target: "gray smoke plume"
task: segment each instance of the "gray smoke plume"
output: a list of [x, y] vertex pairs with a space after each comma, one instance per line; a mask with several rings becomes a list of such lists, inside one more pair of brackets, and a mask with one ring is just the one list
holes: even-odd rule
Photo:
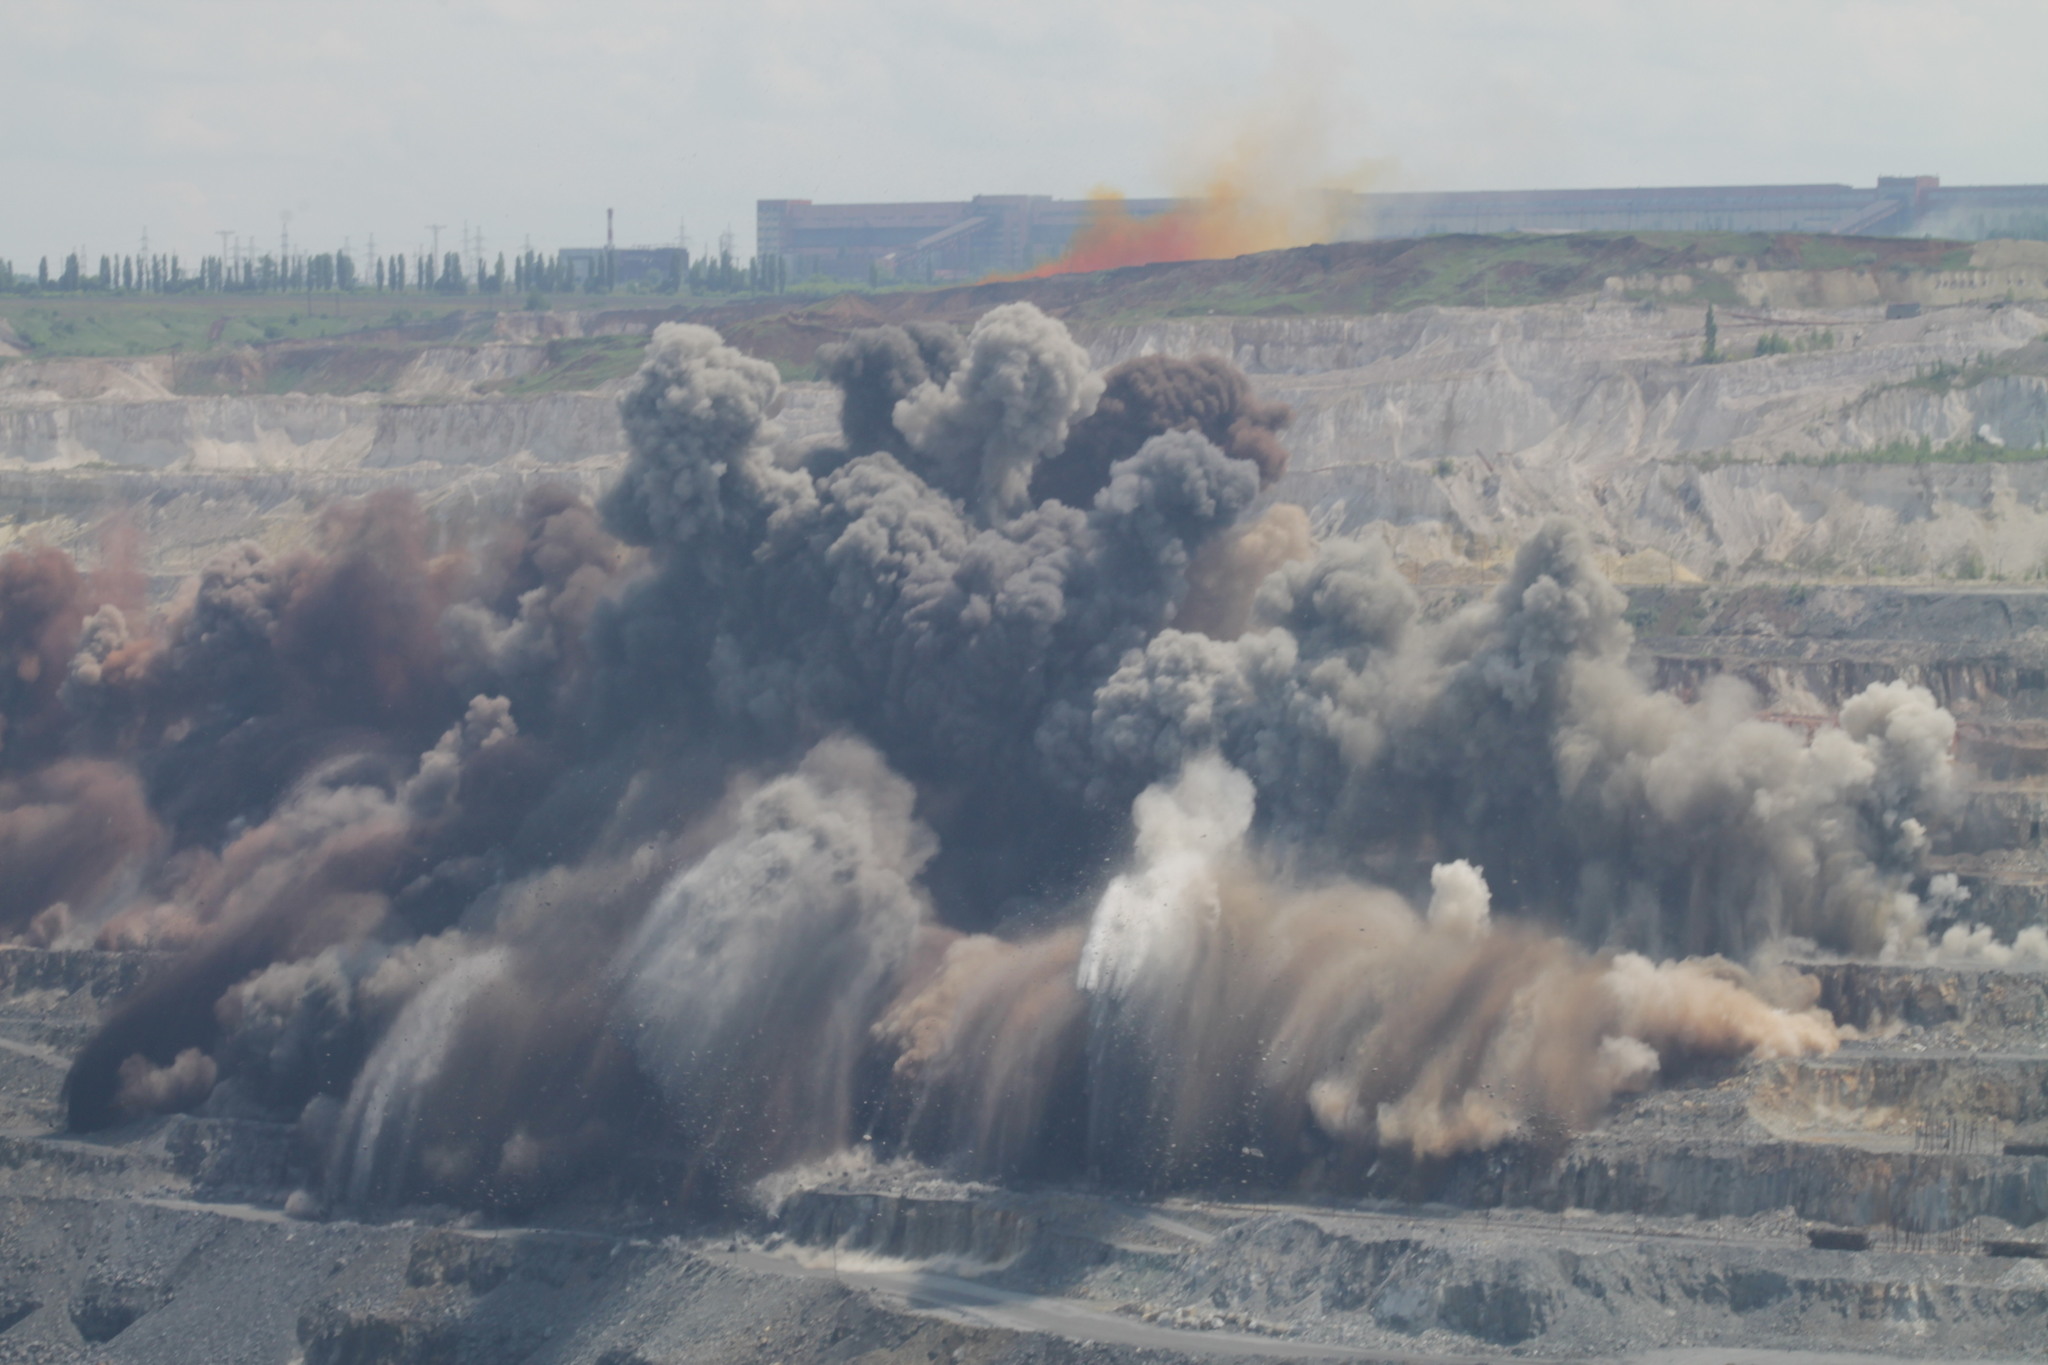
[[1296, 890], [1263, 869], [1247, 841], [1258, 796], [1249, 779], [1212, 756], [1196, 756], [1174, 783], [1150, 788], [1136, 801], [1136, 866], [1108, 886], [1080, 935], [1070, 930], [1019, 943], [965, 937], [879, 1021], [876, 1033], [898, 1049], [897, 1080], [908, 1089], [906, 1131], [912, 1147], [975, 1174], [1024, 1174], [1050, 1150], [1077, 1149], [1097, 1176], [1141, 1187], [1242, 1179], [1340, 1185], [1386, 1150], [1430, 1158], [1588, 1125], [1617, 1093], [1648, 1085], [1666, 1058], [1777, 1056], [1833, 1051], [1838, 1033], [1822, 1013], [1767, 1003], [1740, 969], [1722, 960], [1655, 963], [1635, 953], [1593, 957], [1558, 936], [1492, 921], [1488, 883], [1469, 862], [1436, 865], [1425, 914], [1388, 890], [1342, 881]]
[[525, 714], [546, 719], [576, 706], [589, 671], [588, 637], [591, 618], [628, 561], [622, 547], [604, 529], [594, 510], [565, 488], [545, 486], [527, 495], [518, 521], [493, 540], [470, 596], [450, 604], [440, 619], [453, 681], [462, 691], [510, 697]]
[[747, 517], [764, 504], [773, 511], [781, 495], [795, 496], [804, 483], [800, 476], [779, 471], [761, 448], [770, 409], [780, 385], [775, 367], [725, 346], [717, 333], [706, 327], [670, 323], [656, 329], [636, 385], [621, 403], [621, 416], [633, 457], [605, 501], [605, 516], [612, 529], [629, 543], [716, 547], [725, 532], [758, 529], [729, 519]]
[[1278, 437], [1292, 417], [1288, 407], [1259, 399], [1245, 374], [1223, 357], [1207, 356], [1191, 359], [1149, 354], [1124, 362], [1106, 373], [1102, 395], [1093, 412], [1077, 424], [1059, 458], [1040, 464], [1030, 485], [1033, 503], [1053, 499], [1084, 508], [1109, 480], [1113, 464], [1133, 453], [1151, 437], [1171, 431], [1196, 431], [1234, 458], [1248, 461], [1258, 469], [1262, 486], [1272, 485], [1284, 472], [1288, 456]]
[[966, 355], [944, 383], [927, 382], [914, 389], [895, 408], [892, 421], [907, 443], [911, 467], [933, 487], [963, 500], [990, 524], [1026, 509], [1034, 466], [1062, 451], [1073, 423], [1093, 412], [1104, 383], [1091, 369], [1086, 351], [1069, 337], [1065, 328], [1030, 305], [1019, 303], [997, 307], [978, 320], [966, 339]]
[[[1033, 733], [1042, 714], [1085, 709], [1094, 686], [1173, 615], [1193, 553], [1235, 521], [1257, 493], [1257, 470], [1190, 431], [1156, 437], [1123, 462], [1086, 511], [1049, 503], [992, 526], [889, 454], [862, 455], [819, 473], [779, 466], [768, 443], [767, 414], [776, 397], [772, 372], [716, 343], [704, 329], [661, 328], [639, 387], [624, 401], [636, 453], [606, 505], [615, 531], [650, 546], [654, 571], [601, 612], [596, 629], [607, 711], [644, 714], [650, 698], [694, 713], [695, 723], [789, 749], [850, 725], [869, 737], [908, 777], [959, 788], [941, 825], [940, 884], [981, 887], [987, 899], [965, 919], [988, 918], [1012, 897], [1039, 893], [1091, 856], [1080, 849], [1098, 833], [1062, 795], [1071, 778], [1044, 770]], [[984, 483], [962, 460], [1013, 471], [1018, 453], [1062, 425], [1078, 400], [1078, 349], [1049, 318], [1012, 309], [979, 330], [948, 386], [905, 402], [934, 404], [931, 433], [945, 432], [961, 491]], [[987, 764], [1004, 765], [1019, 777], [1006, 791], [957, 780]]]
[[842, 396], [840, 426], [849, 453], [857, 455], [884, 451], [905, 458], [910, 450], [894, 420], [897, 405], [927, 384], [944, 388], [959, 365], [965, 347], [959, 333], [949, 325], [913, 322], [900, 326], [886, 326], [853, 332], [845, 341], [819, 348], [818, 364], [821, 375], [840, 389]]
[[911, 814], [915, 793], [864, 743], [830, 739], [813, 749], [790, 776], [768, 784], [741, 806], [735, 832], [664, 890], [618, 958], [618, 1026], [644, 1070], [662, 1091], [690, 1150], [711, 1181], [730, 1187], [843, 1147], [855, 1136], [856, 1065], [867, 1046], [867, 1033], [931, 912], [916, 880], [933, 847], [932, 836]]
[[1171, 622], [1176, 629], [1203, 634], [1219, 640], [1234, 640], [1250, 626], [1257, 594], [1267, 579], [1287, 564], [1312, 560], [1317, 552], [1306, 511], [1296, 505], [1283, 503], [1268, 506], [1261, 515], [1206, 543], [1189, 563], [1188, 588]]
[[186, 862], [181, 883], [160, 899], [140, 897], [101, 930], [100, 942], [113, 945], [192, 944], [187, 958], [126, 999], [76, 1058], [66, 1088], [74, 1125], [101, 1127], [120, 1109], [132, 1109], [120, 1074], [134, 1056], [161, 1068], [188, 1048], [214, 1048], [222, 1023], [218, 1004], [238, 982], [275, 964], [316, 957], [330, 948], [363, 942], [386, 927], [397, 891], [412, 873], [432, 870], [435, 834], [460, 821], [466, 774], [509, 746], [517, 732], [504, 702], [480, 697], [436, 745], [418, 758], [410, 774], [374, 754], [332, 759], [301, 778], [270, 818], [232, 840], [218, 855]]
[[0, 558], [2, 837], [35, 874], [0, 912], [0, 931], [185, 949], [82, 1048], [69, 1081], [71, 1123], [86, 1129], [162, 1105], [299, 1120], [332, 1202], [521, 1205], [562, 1190], [717, 1204], [753, 1178], [858, 1141], [983, 1173], [1166, 1186], [1237, 1180], [1352, 1189], [1378, 1154], [1420, 1158], [1569, 1132], [1682, 1059], [1825, 1050], [1832, 1027], [1732, 966], [1791, 934], [1846, 952], [1924, 951], [1915, 867], [1946, 796], [1953, 721], [1918, 688], [1874, 686], [1813, 737], [1762, 721], [1739, 684], [1712, 685], [1693, 703], [1652, 690], [1631, 669], [1623, 602], [1568, 526], [1534, 536], [1493, 598], [1434, 622], [1378, 545], [1312, 538], [1299, 508], [1252, 509], [1281, 466], [1284, 415], [1223, 361], [1144, 360], [1099, 379], [1059, 324], [1019, 304], [975, 326], [864, 332], [821, 360], [842, 391], [845, 450], [777, 455], [778, 372], [698, 326], [662, 326], [620, 406], [631, 458], [598, 510], [547, 490], [480, 546], [447, 545], [404, 498], [334, 506], [312, 550], [222, 558], [158, 618], [53, 560]]
[[1599, 574], [1579, 533], [1558, 525], [1532, 539], [1494, 599], [1433, 628], [1419, 625], [1413, 595], [1381, 550], [1335, 544], [1267, 579], [1250, 629], [1232, 642], [1164, 630], [1100, 689], [1073, 764], [1090, 772], [1095, 799], [1118, 801], [1212, 747], [1272, 795], [1268, 832], [1311, 852], [1339, 839], [1364, 865], [1411, 886], [1421, 870], [1408, 848], [1481, 862], [1514, 894], [1509, 907], [1573, 922], [1581, 939], [1661, 953], [1750, 953], [1775, 936], [1794, 933], [1861, 953], [1899, 946], [1917, 932], [1918, 908], [1906, 880], [1949, 791], [1948, 743], [1954, 723], [1922, 688], [1878, 684], [1844, 708], [1842, 726], [1812, 739], [1753, 718], [1757, 703], [1738, 683], [1720, 684], [1694, 705], [1649, 689], [1628, 666], [1624, 600]]
[[[47, 943], [75, 923], [98, 925], [112, 896], [139, 872], [139, 863], [160, 840], [160, 831], [148, 808], [142, 787], [131, 771], [110, 762], [66, 758], [19, 776], [0, 777], [0, 869], [0, 943], [20, 934]], [[60, 905], [65, 909], [37, 924], [37, 920]]]

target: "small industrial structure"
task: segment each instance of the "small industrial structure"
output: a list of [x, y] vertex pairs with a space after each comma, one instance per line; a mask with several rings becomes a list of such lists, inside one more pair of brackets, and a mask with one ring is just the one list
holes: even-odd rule
[[[830, 205], [795, 199], [760, 200], [757, 205], [757, 252], [761, 257], [782, 256], [791, 279], [822, 275], [850, 279], [888, 278], [917, 280], [972, 279], [996, 273], [1020, 271], [1062, 255], [1076, 232], [1101, 208], [1100, 202], [1027, 195], [986, 195], [959, 202], [920, 202]], [[1121, 211], [1141, 219], [1171, 210], [1183, 202], [1175, 199], [1119, 200]]]
[[614, 248], [564, 248], [557, 253], [566, 287], [578, 290], [611, 288], [659, 290], [674, 289], [688, 267], [688, 257], [682, 248], [673, 245]]
[[680, 245], [618, 248], [615, 241], [613, 208], [606, 208], [606, 244], [601, 248], [567, 248], [559, 250], [558, 263], [564, 284], [573, 289], [588, 291], [607, 291], [618, 288], [672, 291], [680, 288], [690, 267], [687, 251]]
[[[1606, 231], [1775, 231], [1977, 239], [2000, 236], [2048, 236], [2048, 185], [1943, 187], [1936, 176], [1881, 177], [1872, 189], [1836, 184], [1753, 186], [1338, 194], [1328, 209], [1335, 240], [1401, 238], [1450, 233]], [[1023, 270], [1063, 255], [1074, 235], [1101, 206], [1098, 202], [1025, 195], [981, 195], [967, 201], [820, 205], [800, 198], [760, 200], [757, 205], [757, 250], [762, 257], [781, 256], [790, 279], [821, 275], [840, 278], [965, 279]], [[1138, 219], [1171, 211], [1187, 200], [1119, 200], [1121, 211]]]

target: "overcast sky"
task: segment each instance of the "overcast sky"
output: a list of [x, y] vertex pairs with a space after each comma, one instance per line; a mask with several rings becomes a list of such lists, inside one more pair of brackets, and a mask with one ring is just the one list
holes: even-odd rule
[[197, 257], [229, 229], [274, 249], [285, 209], [295, 245], [412, 250], [438, 221], [446, 250], [466, 223], [483, 228], [488, 250], [601, 243], [606, 206], [617, 208], [620, 243], [674, 240], [682, 220], [695, 246], [732, 227], [742, 256], [752, 251], [754, 199], [952, 199], [980, 192], [1078, 195], [1107, 184], [1137, 195], [1170, 193], [1197, 179], [1208, 149], [1280, 107], [1314, 113], [1329, 171], [1389, 160], [1385, 183], [1407, 189], [1873, 181], [1878, 174], [1935, 173], [1951, 184], [2048, 182], [2048, 4], [2040, 0], [1466, 0], [1258, 3], [1254, 0], [722, 0], [267, 0], [10, 0], [0, 7], [0, 255], [27, 269], [43, 253], [133, 251], [145, 227], [153, 247]]

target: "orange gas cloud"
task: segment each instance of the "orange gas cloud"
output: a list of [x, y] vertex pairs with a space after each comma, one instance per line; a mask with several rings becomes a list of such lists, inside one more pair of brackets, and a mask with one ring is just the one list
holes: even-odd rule
[[1302, 222], [1303, 215], [1278, 206], [1260, 203], [1232, 186], [1219, 186], [1207, 197], [1188, 201], [1164, 213], [1138, 218], [1127, 211], [1122, 194], [1105, 190], [1092, 195], [1092, 213], [1062, 256], [1041, 264], [1018, 278], [1034, 278], [1158, 262], [1224, 258], [1327, 240], [1337, 215], [1333, 212], [1320, 215], [1322, 224]]
[[1355, 209], [1352, 193], [1379, 179], [1387, 163], [1373, 162], [1335, 171], [1328, 137], [1333, 128], [1356, 125], [1356, 120], [1333, 113], [1337, 75], [1324, 45], [1304, 31], [1287, 40], [1261, 96], [1237, 117], [1232, 131], [1201, 137], [1177, 155], [1181, 204], [1164, 214], [1132, 215], [1121, 192], [1106, 188], [1093, 191], [1091, 214], [1062, 255], [1014, 278], [1035, 278], [1159, 262], [1225, 258], [1335, 239]]

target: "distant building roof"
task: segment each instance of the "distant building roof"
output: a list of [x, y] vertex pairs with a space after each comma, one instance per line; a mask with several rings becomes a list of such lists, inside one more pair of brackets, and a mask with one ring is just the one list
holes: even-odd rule
[[[2048, 236], [2048, 185], [1943, 187], [1936, 176], [1883, 177], [1871, 188], [1832, 184], [1342, 194], [1332, 206], [1337, 240], [1408, 237], [1450, 233], [1679, 230], [1788, 231], [1858, 235], [1928, 235], [1978, 239], [1994, 236]], [[785, 258], [793, 278], [820, 274], [862, 279], [877, 271], [917, 279], [970, 278], [1025, 269], [1062, 254], [1099, 202], [1024, 195], [982, 195], [966, 201], [822, 204], [796, 198], [757, 201], [757, 251]], [[1166, 212], [1184, 200], [1121, 200], [1122, 210], [1136, 218]]]

